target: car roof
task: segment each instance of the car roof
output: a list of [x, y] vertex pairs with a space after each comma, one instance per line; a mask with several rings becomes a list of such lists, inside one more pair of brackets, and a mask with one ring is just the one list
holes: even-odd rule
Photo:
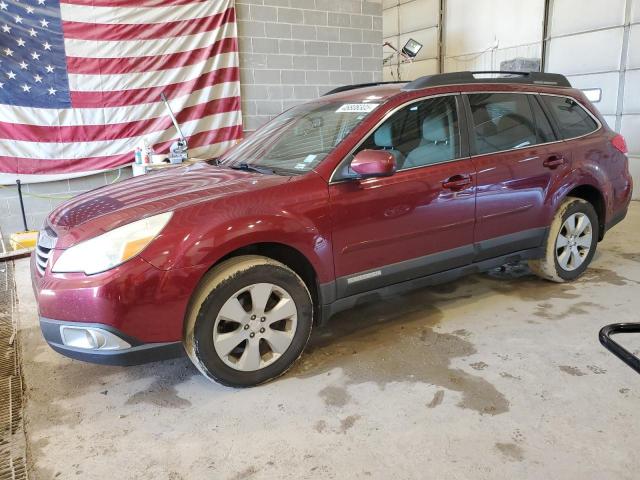
[[[563, 75], [552, 73], [529, 72], [482, 71], [480, 72], [456, 72], [424, 76], [412, 81], [404, 82], [395, 81], [341, 86], [328, 92], [321, 99], [326, 100], [332, 100], [357, 102], [377, 100], [383, 102], [399, 94], [414, 91], [424, 90], [437, 87], [445, 87], [457, 85], [513, 85], [517, 91], [524, 87], [529, 90], [556, 88], [563, 90], [571, 89], [571, 84]], [[491, 78], [484, 78], [491, 75]]]
[[[365, 100], [375, 100], [384, 101], [398, 94], [402, 93], [402, 88], [407, 82], [398, 83], [395, 82], [391, 83], [385, 83], [375, 84], [371, 86], [362, 86], [358, 85], [341, 87], [343, 90], [336, 93], [329, 92], [320, 98], [323, 100], [328, 100], [361, 102]], [[370, 97], [377, 97], [375, 99]]]

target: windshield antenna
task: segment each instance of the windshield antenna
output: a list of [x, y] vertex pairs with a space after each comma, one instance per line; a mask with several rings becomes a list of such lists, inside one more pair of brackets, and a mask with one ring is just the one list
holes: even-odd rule
[[173, 124], [179, 136], [179, 140], [173, 143], [170, 148], [170, 159], [171, 163], [180, 163], [188, 158], [188, 146], [187, 141], [181, 130], [176, 118], [163, 91], [160, 96], [168, 111]]

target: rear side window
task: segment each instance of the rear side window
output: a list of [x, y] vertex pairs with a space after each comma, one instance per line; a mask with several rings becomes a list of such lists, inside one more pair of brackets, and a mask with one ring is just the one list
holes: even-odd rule
[[541, 97], [549, 109], [556, 118], [561, 136], [565, 139], [573, 138], [585, 135], [594, 131], [598, 128], [598, 124], [580, 104], [571, 98], [545, 95], [541, 95]]
[[547, 141], [543, 136], [538, 134], [534, 115], [527, 95], [521, 94], [486, 93], [488, 94], [470, 94], [468, 97], [473, 119], [473, 133], [475, 138], [476, 154], [483, 154], [519, 148], [523, 148]]

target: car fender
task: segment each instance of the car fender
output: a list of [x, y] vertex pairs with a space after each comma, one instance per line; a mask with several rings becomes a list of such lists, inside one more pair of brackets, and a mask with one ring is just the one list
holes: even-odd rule
[[581, 186], [589, 186], [594, 188], [600, 192], [604, 199], [606, 207], [606, 214], [608, 217], [610, 210], [611, 188], [604, 172], [595, 165], [583, 165], [578, 169], [574, 169], [570, 171], [564, 176], [560, 176], [552, 187], [553, 194], [550, 198], [550, 206], [548, 219], [548, 223], [550, 224], [560, 204], [569, 194], [574, 189]]
[[211, 206], [204, 205], [187, 212], [177, 212], [171, 223], [175, 222], [182, 227], [173, 230], [190, 232], [180, 238], [168, 229], [152, 243], [152, 247], [143, 252], [143, 258], [159, 269], [166, 270], [177, 268], [210, 267], [217, 263], [220, 259], [241, 248], [260, 243], [275, 243], [285, 245], [298, 251], [308, 259], [321, 282], [328, 281], [333, 277], [333, 265], [329, 225], [318, 226], [307, 217], [281, 209], [277, 215], [258, 211], [235, 217], [231, 205], [221, 204], [215, 207], [219, 215], [212, 215]]

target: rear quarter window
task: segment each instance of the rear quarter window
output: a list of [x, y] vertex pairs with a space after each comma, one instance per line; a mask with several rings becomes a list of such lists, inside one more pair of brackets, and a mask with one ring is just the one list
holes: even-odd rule
[[570, 98], [545, 95], [541, 95], [542, 100], [556, 119], [561, 136], [564, 139], [576, 138], [593, 132], [598, 129], [598, 124], [585, 109], [576, 101]]

